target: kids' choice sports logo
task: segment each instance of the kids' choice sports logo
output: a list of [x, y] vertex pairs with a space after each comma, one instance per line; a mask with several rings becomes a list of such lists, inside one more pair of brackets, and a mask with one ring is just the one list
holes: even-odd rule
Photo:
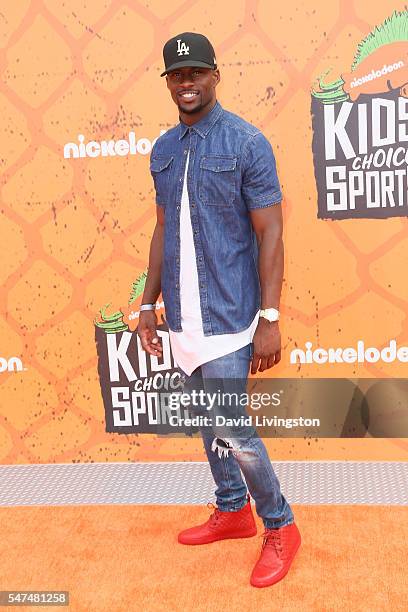
[[408, 9], [401, 12], [396, 11], [380, 25], [373, 29], [359, 45], [350, 72], [342, 74], [339, 79], [329, 83], [325, 82], [327, 72], [318, 79], [318, 86], [312, 89], [313, 156], [318, 195], [318, 217], [323, 219], [372, 218], [384, 218], [408, 215]]
[[[163, 302], [157, 303], [157, 315], [162, 317], [157, 329], [163, 348], [163, 354], [161, 358], [150, 355], [144, 351], [137, 333], [139, 308], [147, 276], [147, 269], [133, 283], [128, 303], [109, 315], [107, 309], [111, 304], [103, 305], [94, 321], [96, 346], [98, 357], [98, 372], [105, 413], [106, 431], [119, 434], [148, 433], [165, 434], [172, 431], [171, 417], [180, 412], [171, 405], [171, 397], [181, 389], [183, 382], [181, 373], [171, 351], [168, 327], [163, 315]], [[199, 429], [189, 426], [177, 429], [190, 435]]]

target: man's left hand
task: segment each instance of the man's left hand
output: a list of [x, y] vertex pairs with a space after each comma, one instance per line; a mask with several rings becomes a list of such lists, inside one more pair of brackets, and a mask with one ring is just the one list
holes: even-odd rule
[[262, 372], [276, 365], [281, 359], [281, 339], [278, 321], [270, 322], [260, 316], [258, 323], [253, 339], [253, 354], [251, 366], [251, 374], [254, 374], [258, 371]]

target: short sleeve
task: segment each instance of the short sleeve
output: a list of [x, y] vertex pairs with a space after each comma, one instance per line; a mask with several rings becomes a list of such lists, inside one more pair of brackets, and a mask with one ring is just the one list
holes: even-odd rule
[[248, 210], [267, 207], [271, 205], [280, 203], [282, 199], [282, 194], [277, 174], [275, 157], [270, 143], [262, 133], [258, 132], [250, 139], [245, 147], [243, 159], [242, 184], [242, 194]]
[[155, 175], [154, 171], [155, 167], [155, 162], [154, 164], [153, 159], [155, 156], [155, 152], [156, 154], [158, 149], [157, 144], [157, 143], [158, 138], [154, 143], [151, 150], [150, 158], [150, 162], [149, 166], [150, 172], [153, 182], [155, 193], [155, 203], [159, 206], [164, 208], [164, 204], [161, 200], [158, 191], [157, 186], [157, 182], [155, 179]]

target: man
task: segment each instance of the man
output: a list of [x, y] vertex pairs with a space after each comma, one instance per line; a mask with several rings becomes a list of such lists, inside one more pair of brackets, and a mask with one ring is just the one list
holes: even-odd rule
[[[173, 354], [184, 375], [186, 388], [210, 390], [215, 380], [221, 381], [223, 390], [245, 390], [248, 374], [265, 371], [281, 361], [281, 343], [278, 322], [283, 269], [281, 194], [271, 145], [258, 129], [234, 114], [224, 110], [216, 98], [216, 87], [221, 79], [213, 48], [206, 37], [198, 33], [185, 32], [169, 40], [163, 50], [167, 86], [179, 112], [180, 123], [161, 136], [152, 148], [150, 168], [156, 190], [157, 220], [150, 247], [149, 266], [137, 330], [144, 350], [160, 358], [163, 353], [156, 329], [155, 303], [162, 292]], [[286, 575], [301, 541], [291, 508], [284, 497], [263, 443], [254, 428], [236, 426], [220, 432], [212, 427], [199, 427], [216, 486], [217, 507], [206, 523], [182, 531], [177, 538], [183, 544], [203, 544], [229, 538], [250, 537], [257, 533], [247, 488], [254, 499], [257, 512], [265, 526], [261, 555], [252, 572], [250, 581], [253, 586], [262, 587], [274, 584]], [[217, 406], [219, 412], [242, 415], [242, 408]]]

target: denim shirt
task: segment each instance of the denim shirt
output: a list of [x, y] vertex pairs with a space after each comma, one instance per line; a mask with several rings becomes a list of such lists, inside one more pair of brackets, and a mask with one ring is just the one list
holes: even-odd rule
[[158, 138], [151, 151], [150, 166], [156, 193], [156, 203], [165, 208], [164, 242], [161, 272], [161, 287], [168, 326], [175, 332], [182, 331], [180, 297], [180, 210], [184, 175], [188, 149], [190, 153], [187, 179], [199, 288], [203, 332], [205, 336], [240, 332], [249, 326], [260, 307], [261, 296], [258, 269], [258, 245], [249, 215], [249, 211], [280, 203], [282, 197], [272, 147], [260, 130], [236, 115], [223, 109], [218, 101], [207, 115], [190, 127], [181, 122]]

